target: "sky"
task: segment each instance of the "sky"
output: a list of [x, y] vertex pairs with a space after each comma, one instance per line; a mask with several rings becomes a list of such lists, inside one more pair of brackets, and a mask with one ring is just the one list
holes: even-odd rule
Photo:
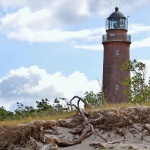
[[101, 86], [98, 82], [102, 80], [103, 66], [103, 54], [102, 35], [106, 34], [105, 25], [105, 20], [109, 15], [115, 11], [115, 7], [119, 7], [119, 11], [127, 17], [128, 15], [128, 34], [131, 34], [132, 43], [130, 47], [130, 59], [136, 59], [144, 62], [147, 66], [147, 76], [149, 76], [150, 72], [148, 68], [150, 67], [150, 21], [148, 14], [150, 14], [150, 0], [70, 0], [0, 0], [0, 83], [0, 107], [4, 106], [5, 109], [10, 110], [16, 109], [16, 102], [20, 102], [27, 106], [36, 106], [35, 102], [45, 98], [47, 98], [52, 102], [55, 98], [64, 97], [70, 100], [74, 95], [83, 96], [86, 91], [92, 91], [97, 92], [101, 90]]

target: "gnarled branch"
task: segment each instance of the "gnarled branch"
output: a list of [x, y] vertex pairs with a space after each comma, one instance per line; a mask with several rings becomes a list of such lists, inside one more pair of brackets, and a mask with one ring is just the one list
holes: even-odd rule
[[[70, 101], [71, 102], [67, 103], [68, 106], [75, 107], [75, 108], [79, 113], [82, 119], [83, 119], [83, 123], [82, 124], [84, 128], [83, 128], [82, 132], [79, 137], [78, 139], [72, 141], [66, 140], [60, 138], [54, 137], [50, 137], [44, 136], [44, 131], [42, 127], [40, 133], [41, 137], [40, 135], [41, 142], [49, 143], [53, 145], [51, 146], [55, 146], [57, 145], [61, 147], [63, 147], [75, 145], [80, 143], [85, 139], [91, 135], [92, 133], [98, 136], [104, 140], [106, 142], [110, 144], [118, 143], [116, 142], [108, 142], [107, 139], [104, 138], [99, 134], [94, 131], [94, 127], [93, 126], [89, 121], [87, 115], [88, 117], [88, 113], [82, 110], [81, 109], [79, 105], [80, 101], [82, 101], [83, 102], [85, 107], [88, 108], [92, 108], [92, 106], [85, 101], [85, 100], [78, 96], [74, 96]], [[37, 142], [31, 138], [32, 143], [33, 143], [36, 150], [38, 150]], [[76, 98], [78, 98], [77, 105], [73, 104], [72, 101]]]

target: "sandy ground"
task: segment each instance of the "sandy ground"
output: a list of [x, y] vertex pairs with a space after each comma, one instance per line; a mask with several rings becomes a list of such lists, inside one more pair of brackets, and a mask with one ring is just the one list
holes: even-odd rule
[[[0, 127], [0, 150], [27, 150], [31, 149], [32, 145], [35, 145], [34, 141], [40, 145], [37, 150], [96, 150], [94, 149], [101, 150], [150, 150], [150, 106], [144, 106], [142, 107], [137, 107], [117, 108], [105, 109], [97, 110], [89, 112], [88, 120], [93, 127], [96, 133], [97, 133], [107, 140], [104, 141], [101, 137], [94, 134], [94, 133], [89, 137], [81, 141], [81, 143], [73, 146], [63, 147], [56, 148], [57, 146], [53, 149], [50, 147], [55, 146], [51, 140], [55, 138], [49, 138], [51, 137], [55, 137], [61, 141], [61, 139], [66, 139], [71, 143], [80, 137], [81, 137], [81, 132], [84, 128], [82, 119], [80, 115], [71, 116], [66, 119], [53, 120], [41, 121], [33, 121], [29, 123], [17, 126], [11, 127]], [[44, 137], [47, 136], [48, 138], [47, 144], [43, 145], [40, 141], [43, 141], [40, 139], [41, 131], [41, 126], [44, 130]], [[80, 135], [76, 134], [72, 134], [68, 131], [72, 130], [77, 131]], [[111, 141], [115, 144], [110, 144]], [[55, 134], [57, 130], [58, 134]], [[32, 136], [33, 142], [31, 139]]]
[[[145, 134], [144, 136], [142, 132], [139, 131], [143, 128], [142, 127], [140, 124], [135, 124], [133, 128], [128, 128], [123, 129], [124, 135], [119, 135], [119, 132], [117, 135], [116, 131], [106, 132], [100, 131], [101, 135], [106, 138], [110, 142], [119, 142], [114, 144], [109, 144], [105, 142], [99, 137], [93, 134], [88, 138], [83, 141], [80, 144], [63, 148], [58, 148], [61, 150], [88, 150], [103, 149], [108, 150], [106, 149], [121, 150], [126, 150], [130, 149], [137, 150], [150, 150], [150, 135], [146, 136]], [[78, 136], [74, 137], [73, 135], [69, 133], [70, 129], [61, 127], [58, 127], [58, 130], [59, 134], [57, 137], [69, 140], [70, 141], [71, 141], [75, 138], [78, 138]], [[146, 126], [150, 127], [150, 124], [146, 124]], [[89, 145], [93, 143], [93, 147]], [[49, 134], [46, 134], [46, 136], [50, 136]], [[52, 136], [54, 135], [50, 135]]]

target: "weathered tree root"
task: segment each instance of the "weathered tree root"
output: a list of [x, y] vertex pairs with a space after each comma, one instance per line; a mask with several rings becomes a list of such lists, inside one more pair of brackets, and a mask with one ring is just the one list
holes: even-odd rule
[[93, 107], [85, 101], [85, 100], [78, 96], [74, 96], [70, 101], [71, 105], [72, 103], [72, 101], [76, 98], [78, 98], [77, 105], [78, 108], [80, 108], [79, 104], [81, 100], [84, 104], [84, 108], [85, 110], [89, 110]]
[[[57, 146], [57, 145], [61, 147], [63, 147], [75, 145], [80, 143], [85, 139], [90, 136], [91, 136], [92, 133], [104, 140], [106, 143], [111, 144], [120, 143], [118, 142], [110, 142], [108, 141], [98, 133], [96, 133], [93, 126], [89, 121], [87, 117], [88, 115], [88, 113], [82, 110], [81, 111], [79, 104], [81, 100], [83, 102], [86, 109], [88, 109], [92, 108], [92, 106], [88, 104], [85, 100], [80, 97], [76, 96], [74, 96], [67, 105], [71, 107], [75, 107], [75, 108], [80, 115], [83, 120], [83, 123], [82, 124], [84, 128], [82, 131], [82, 132], [78, 139], [77, 139], [73, 141], [64, 140], [56, 137], [48, 137], [44, 136], [44, 132], [43, 128], [41, 128], [40, 133], [40, 141], [42, 142], [51, 144], [53, 146]], [[30, 138], [32, 143], [34, 146], [36, 150], [40, 150], [40, 148], [37, 143], [33, 138]], [[76, 98], [78, 98], [77, 105], [73, 104], [72, 105], [72, 101]]]
[[[78, 111], [82, 117], [86, 124], [89, 124], [87, 125], [91, 128], [91, 132], [96, 135], [98, 136], [106, 142], [106, 143], [111, 144], [120, 143], [118, 142], [110, 142], [106, 140], [108, 139], [106, 139], [99, 134], [94, 131], [94, 128], [92, 124], [90, 123], [89, 122], [87, 117], [85, 116], [84, 111], [81, 110], [79, 106], [79, 102], [81, 101], [85, 104], [83, 105], [87, 107], [86, 108], [90, 109], [93, 107], [84, 100], [80, 97], [79, 96], [75, 96], [70, 100], [70, 104], [67, 105], [71, 105], [75, 107]], [[77, 103], [77, 106], [71, 103], [73, 99], [74, 99], [77, 98], [79, 99]]]

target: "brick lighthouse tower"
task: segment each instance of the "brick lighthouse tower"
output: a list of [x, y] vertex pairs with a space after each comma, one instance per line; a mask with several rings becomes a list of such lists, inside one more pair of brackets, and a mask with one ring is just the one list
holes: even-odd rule
[[116, 7], [114, 12], [106, 19], [106, 35], [103, 35], [102, 39], [102, 43], [104, 47], [104, 51], [103, 70], [103, 91], [105, 95], [106, 101], [109, 103], [119, 103], [128, 101], [128, 97], [123, 92], [129, 87], [127, 87], [122, 84], [125, 79], [125, 78], [130, 77], [130, 72], [121, 70], [121, 67], [125, 62], [130, 60], [129, 52], [129, 48], [131, 43], [131, 36], [127, 34], [128, 26], [128, 18], [127, 18], [120, 12], [119, 11], [118, 7]]

